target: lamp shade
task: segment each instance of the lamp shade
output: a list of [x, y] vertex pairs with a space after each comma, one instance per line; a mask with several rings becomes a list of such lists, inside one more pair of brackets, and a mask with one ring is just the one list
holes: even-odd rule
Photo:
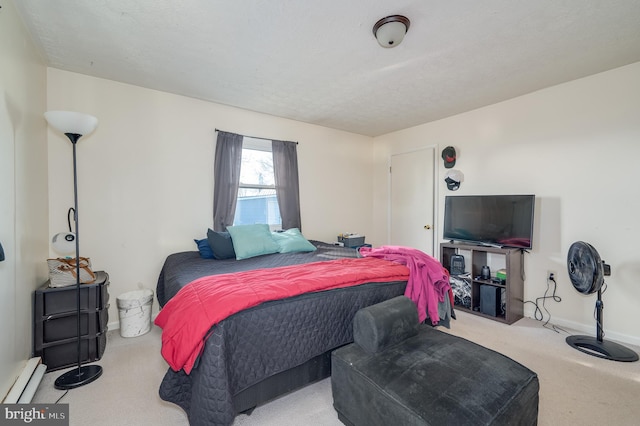
[[55, 252], [62, 255], [71, 254], [75, 254], [76, 246], [76, 234], [69, 232], [63, 232], [57, 234], [53, 236], [52, 241], [52, 246]]
[[67, 134], [87, 135], [94, 131], [98, 123], [98, 119], [91, 115], [70, 111], [49, 111], [44, 114], [47, 121], [52, 127], [61, 132]]
[[405, 35], [409, 28], [410, 22], [408, 18], [400, 15], [391, 15], [380, 20], [373, 26], [373, 32], [378, 42], [382, 47], [389, 48], [394, 47], [401, 43]]

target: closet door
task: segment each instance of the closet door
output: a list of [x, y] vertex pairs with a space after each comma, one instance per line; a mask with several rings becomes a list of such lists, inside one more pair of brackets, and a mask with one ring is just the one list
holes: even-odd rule
[[425, 148], [419, 150], [392, 155], [390, 162], [390, 244], [416, 248], [434, 257], [434, 222], [435, 190], [434, 186], [435, 166], [435, 148]]

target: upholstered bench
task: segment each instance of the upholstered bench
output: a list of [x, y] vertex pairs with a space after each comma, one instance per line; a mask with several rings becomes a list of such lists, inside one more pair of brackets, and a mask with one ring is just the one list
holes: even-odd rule
[[354, 318], [354, 343], [335, 350], [332, 354], [332, 390], [335, 408], [341, 421], [347, 425], [363, 426], [418, 425], [537, 425], [539, 382], [535, 373], [517, 362], [501, 354], [461, 338], [437, 330], [428, 325], [418, 324], [417, 310], [411, 299], [400, 296], [360, 310]]

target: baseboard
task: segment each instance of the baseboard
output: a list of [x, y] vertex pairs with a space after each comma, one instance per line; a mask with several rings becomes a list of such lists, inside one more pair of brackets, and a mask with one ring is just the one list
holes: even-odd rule
[[[593, 324], [589, 325], [581, 324], [576, 322], [558, 318], [559, 319], [554, 319], [553, 323], [561, 327], [566, 327], [594, 337], [596, 336], [596, 328], [595, 319]], [[606, 324], [604, 329], [605, 335], [604, 339], [632, 345], [640, 347], [640, 338], [617, 332], [606, 330]]]
[[[556, 317], [553, 317], [550, 323], [563, 328], [567, 328], [589, 336], [596, 336], [596, 327], [595, 318], [592, 324], [587, 324], [579, 323], [574, 321]], [[613, 331], [608, 331], [605, 323], [605, 340], [609, 340], [632, 345], [640, 347], [640, 338], [621, 333], [617, 333]], [[525, 317], [534, 318], [534, 310], [531, 310], [525, 313]]]
[[[552, 323], [560, 327], [566, 328], [583, 333], [587, 335], [595, 335], [595, 323], [588, 325], [565, 319], [554, 317]], [[640, 338], [620, 333], [609, 331], [605, 329], [606, 339], [640, 347]], [[108, 330], [120, 330], [120, 323], [118, 321], [108, 323]], [[525, 312], [525, 317], [534, 318], [534, 313], [532, 309], [530, 312]], [[158, 314], [157, 312], [152, 315], [152, 324]]]
[[5, 404], [30, 403], [33, 396], [46, 370], [46, 366], [41, 363], [41, 357], [35, 357], [28, 360], [24, 368], [4, 400], [2, 402]]

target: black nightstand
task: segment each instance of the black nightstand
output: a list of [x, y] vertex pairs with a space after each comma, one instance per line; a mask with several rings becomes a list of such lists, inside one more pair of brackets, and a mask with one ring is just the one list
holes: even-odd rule
[[[47, 372], [77, 365], [77, 298], [75, 285], [64, 287], [50, 288], [48, 282], [34, 292], [34, 320], [33, 325], [34, 347], [34, 356], [41, 356], [43, 364], [47, 365]], [[108, 319], [109, 295], [108, 291], [109, 275], [103, 271], [96, 271], [96, 281], [91, 284], [81, 284], [80, 291], [80, 317], [81, 341], [80, 346], [82, 363], [100, 360], [103, 354], [106, 346], [106, 336]]]

